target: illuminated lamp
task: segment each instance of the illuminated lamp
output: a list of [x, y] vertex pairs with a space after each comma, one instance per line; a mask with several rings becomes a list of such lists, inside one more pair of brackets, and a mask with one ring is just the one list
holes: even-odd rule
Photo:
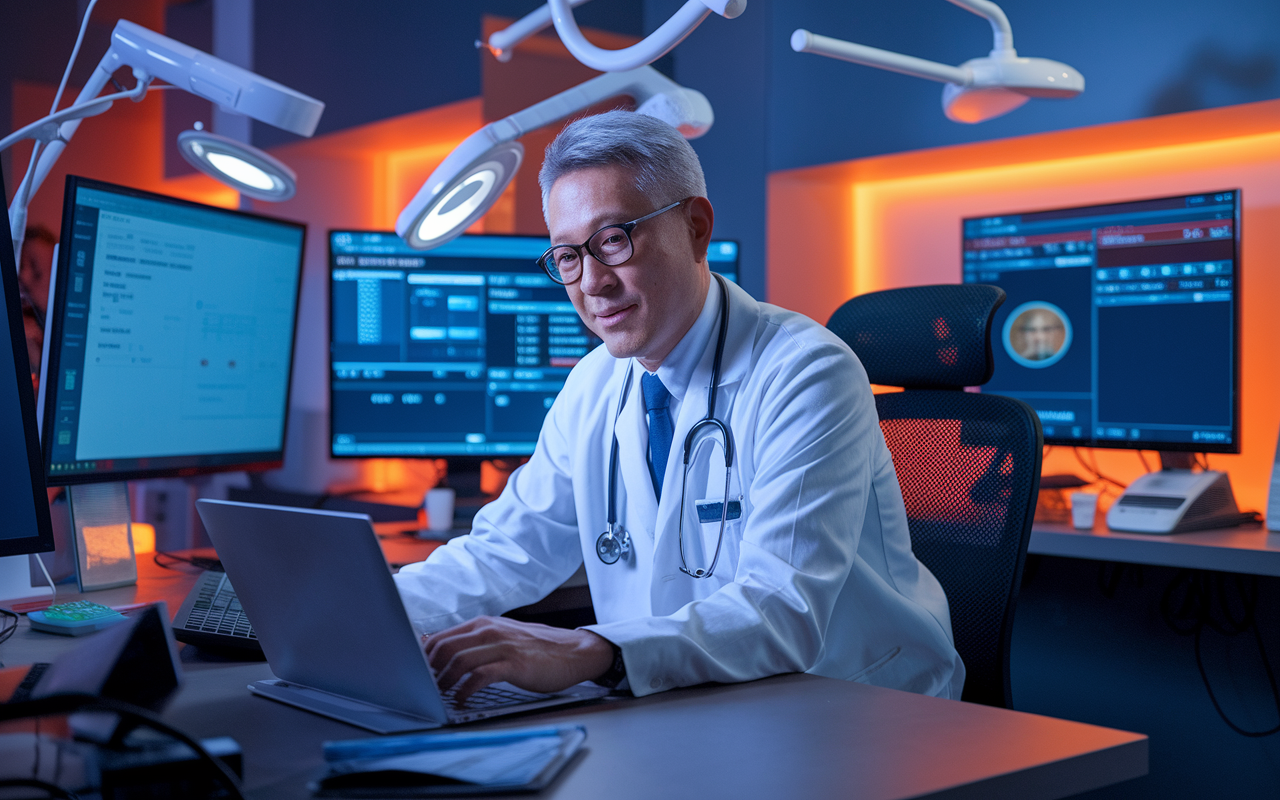
[[200, 130], [188, 130], [178, 135], [178, 147], [185, 160], [195, 168], [246, 195], [256, 199], [278, 202], [292, 198], [296, 192], [296, 174], [281, 161], [256, 148], [228, 137]]
[[523, 147], [517, 140], [523, 135], [569, 117], [613, 96], [628, 95], [637, 102], [636, 112], [665, 120], [689, 139], [703, 135], [711, 126], [714, 118], [710, 104], [700, 92], [680, 86], [648, 66], [629, 71], [603, 74], [476, 131], [449, 154], [399, 215], [395, 230], [409, 246], [419, 249], [432, 249], [457, 237], [488, 211], [515, 175], [523, 159]]

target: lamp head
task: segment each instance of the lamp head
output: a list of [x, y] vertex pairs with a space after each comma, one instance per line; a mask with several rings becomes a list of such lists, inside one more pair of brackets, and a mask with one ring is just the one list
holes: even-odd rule
[[444, 160], [397, 218], [396, 232], [410, 246], [419, 249], [430, 249], [454, 239], [487, 212], [514, 177], [523, 159], [523, 147], [518, 141], [502, 140], [494, 134], [494, 128], [490, 124], [466, 139]]
[[178, 135], [178, 147], [185, 160], [195, 168], [245, 195], [257, 199], [278, 202], [292, 198], [296, 191], [296, 174], [285, 164], [257, 148], [227, 137], [204, 131], [188, 130]]
[[1017, 108], [1033, 97], [1065, 99], [1077, 96], [1084, 90], [1084, 77], [1069, 65], [1046, 59], [1017, 57], [1013, 51], [993, 51], [990, 56], [966, 61], [960, 68], [972, 74], [972, 80], [964, 85], [948, 83], [944, 88], [942, 101], [945, 115], [956, 122], [976, 123], [1000, 116]]
[[242, 68], [126, 20], [119, 20], [112, 34], [111, 47], [101, 66], [109, 72], [125, 65], [143, 70], [149, 74], [231, 110], [302, 136], [312, 136], [325, 106], [322, 102]]

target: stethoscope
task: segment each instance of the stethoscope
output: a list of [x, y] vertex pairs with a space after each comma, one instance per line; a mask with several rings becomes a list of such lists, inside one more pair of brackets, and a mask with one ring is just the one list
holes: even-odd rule
[[[712, 274], [718, 283], [722, 302], [719, 317], [719, 330], [712, 371], [706, 416], [692, 426], [684, 441], [683, 450], [683, 474], [679, 523], [679, 548], [682, 572], [696, 579], [711, 577], [718, 561], [730, 505], [729, 494], [733, 447], [733, 439], [728, 424], [714, 417], [728, 322], [729, 300], [725, 281], [721, 276]], [[724, 442], [726, 474], [719, 533], [713, 558], [707, 568], [689, 569], [683, 542], [683, 527], [686, 491], [690, 459], [699, 431], [709, 427], [719, 430]], [[632, 383], [633, 370], [628, 368], [622, 389], [615, 418], [609, 465], [606, 530], [596, 540], [596, 553], [604, 564], [613, 564], [632, 552], [631, 536], [618, 521], [616, 512], [618, 447], [616, 427]]]

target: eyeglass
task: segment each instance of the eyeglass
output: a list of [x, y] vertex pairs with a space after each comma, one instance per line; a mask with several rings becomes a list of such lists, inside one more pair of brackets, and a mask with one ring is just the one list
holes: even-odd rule
[[635, 248], [630, 234], [637, 225], [685, 203], [690, 197], [675, 202], [630, 222], [610, 225], [600, 229], [581, 245], [555, 244], [540, 256], [537, 263], [554, 282], [568, 286], [581, 278], [584, 250], [602, 264], [609, 266], [620, 266], [632, 257]]

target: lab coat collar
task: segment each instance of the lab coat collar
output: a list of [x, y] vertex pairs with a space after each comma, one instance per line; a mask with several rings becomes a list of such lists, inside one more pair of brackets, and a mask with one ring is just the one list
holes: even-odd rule
[[718, 319], [720, 303], [720, 294], [716, 279], [712, 277], [701, 312], [689, 330], [663, 361], [656, 374], [671, 395], [683, 403], [693, 373], [702, 359], [702, 355], [718, 331]]

